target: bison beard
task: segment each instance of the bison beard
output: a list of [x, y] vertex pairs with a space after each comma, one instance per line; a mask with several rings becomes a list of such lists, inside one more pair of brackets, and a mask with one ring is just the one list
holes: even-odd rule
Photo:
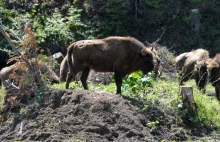
[[82, 70], [82, 74], [80, 78], [84, 89], [88, 89], [86, 81], [89, 74], [90, 68], [98, 72], [115, 72], [115, 80], [117, 89], [116, 93], [121, 95], [122, 78], [131, 73], [135, 71], [141, 70], [145, 74], [153, 70], [154, 68], [154, 62], [155, 56], [151, 49], [145, 47], [145, 45], [136, 39], [131, 37], [109, 37], [104, 39], [90, 40], [84, 40], [76, 42], [72, 44], [68, 47], [68, 51], [67, 55], [68, 59], [69, 70], [66, 81], [66, 87], [68, 90], [70, 81], [73, 79], [75, 80], [75, 76]]

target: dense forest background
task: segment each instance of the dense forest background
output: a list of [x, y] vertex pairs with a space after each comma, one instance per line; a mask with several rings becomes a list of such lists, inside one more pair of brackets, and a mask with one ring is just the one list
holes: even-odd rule
[[[5, 29], [10, 35], [12, 39], [16, 39], [18, 34], [22, 34], [22, 25], [25, 21], [30, 20], [30, 24], [36, 36], [39, 46], [39, 48], [44, 50], [46, 55], [50, 49], [50, 54], [61, 51], [64, 55], [66, 53], [66, 49], [70, 43], [79, 40], [86, 39], [103, 38], [109, 36], [132, 36], [143, 42], [146, 40], [150, 42], [154, 41], [160, 36], [164, 29], [166, 30], [165, 34], [162, 38], [160, 44], [165, 46], [176, 54], [198, 48], [204, 48], [209, 50], [211, 56], [220, 51], [220, 1], [216, 0], [0, 0], [0, 20]], [[3, 36], [0, 36], [0, 45], [1, 49], [8, 50], [10, 48]], [[197, 16], [197, 25], [193, 25], [195, 14], [191, 11], [196, 8], [199, 12]]]

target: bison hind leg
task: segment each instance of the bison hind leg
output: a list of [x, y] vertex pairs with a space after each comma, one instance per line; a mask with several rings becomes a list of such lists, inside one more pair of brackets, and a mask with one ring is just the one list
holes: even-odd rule
[[122, 80], [125, 75], [123, 73], [115, 72], [115, 80], [117, 89], [116, 94], [120, 94], [121, 96], [121, 92]]
[[86, 67], [88, 68], [83, 69], [82, 74], [80, 78], [84, 89], [87, 90], [88, 90], [88, 86], [86, 82], [90, 71], [90, 68]]

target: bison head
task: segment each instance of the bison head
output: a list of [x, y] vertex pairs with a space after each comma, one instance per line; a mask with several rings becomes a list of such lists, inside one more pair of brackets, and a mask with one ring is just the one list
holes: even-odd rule
[[156, 56], [154, 54], [149, 48], [144, 48], [146, 49], [142, 49], [141, 52], [141, 58], [139, 66], [140, 70], [145, 74], [146, 74], [151, 71], [154, 70], [156, 60]]
[[217, 63], [217, 62], [213, 60], [209, 62], [207, 66], [208, 77], [212, 84], [214, 85], [219, 81], [220, 75], [220, 68], [219, 63]]
[[205, 60], [201, 60], [203, 61], [198, 61], [195, 63], [195, 67], [194, 68], [195, 72], [199, 73], [198, 74], [198, 76], [200, 80], [204, 80], [207, 79], [207, 73], [208, 75], [207, 70], [207, 61]]

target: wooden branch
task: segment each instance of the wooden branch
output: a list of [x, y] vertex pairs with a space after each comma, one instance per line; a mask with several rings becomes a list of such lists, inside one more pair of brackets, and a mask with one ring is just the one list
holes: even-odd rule
[[184, 86], [180, 86], [181, 88], [180, 87], [181, 91], [180, 92], [182, 96], [183, 106], [183, 107], [187, 109], [190, 114], [194, 114], [196, 111], [196, 104], [193, 97], [193, 89], [190, 85], [190, 87]]
[[148, 47], [151, 43], [146, 40], [143, 42], [147, 44]]
[[6, 34], [1, 24], [0, 27], [0, 31], [2, 34], [7, 40], [12, 48], [12, 49], [16, 55], [21, 55], [21, 54], [17, 49], [14, 44], [11, 40]]
[[165, 33], [165, 29], [164, 29], [160, 37], [154, 42], [152, 43], [158, 43], [161, 39], [162, 37]]

